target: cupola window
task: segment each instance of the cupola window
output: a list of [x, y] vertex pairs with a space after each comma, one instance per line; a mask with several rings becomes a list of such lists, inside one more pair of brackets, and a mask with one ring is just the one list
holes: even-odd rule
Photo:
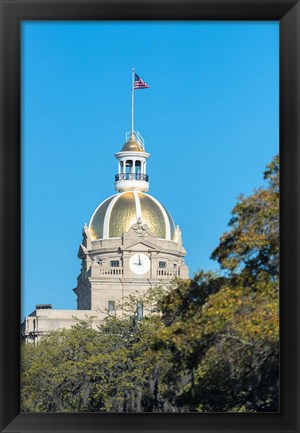
[[141, 163], [140, 161], [136, 161], [135, 166], [135, 170], [136, 174], [140, 174], [141, 172]]
[[166, 262], [164, 261], [159, 261], [159, 268], [162, 269], [166, 268]]
[[129, 161], [126, 161], [126, 174], [130, 174], [132, 172], [132, 168], [133, 164], [131, 160], [127, 160]]
[[114, 260], [110, 262], [110, 266], [113, 267], [119, 267], [120, 265], [120, 264], [119, 260]]

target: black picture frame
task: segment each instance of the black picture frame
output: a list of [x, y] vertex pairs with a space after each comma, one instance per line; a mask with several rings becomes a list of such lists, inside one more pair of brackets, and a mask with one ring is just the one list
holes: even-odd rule
[[[299, 1], [292, 0], [177, 0], [164, 1], [114, 0], [41, 0], [37, 1], [21, 0], [0, 0], [1, 10], [1, 223], [1, 274], [0, 322], [1, 327], [0, 368], [0, 432], [154, 432], [271, 432], [292, 433], [300, 432], [299, 411], [300, 404], [299, 397], [299, 318], [300, 314], [299, 301], [299, 242], [300, 224], [299, 205], [299, 116], [300, 12]], [[22, 20], [276, 20], [280, 21], [280, 149], [281, 163], [280, 240], [281, 244], [280, 275], [280, 331], [281, 351], [280, 374], [280, 413], [212, 413], [158, 414], [144, 413], [112, 414], [82, 413], [76, 414], [62, 413], [20, 414], [20, 278], [21, 274], [20, 179], [20, 24]]]

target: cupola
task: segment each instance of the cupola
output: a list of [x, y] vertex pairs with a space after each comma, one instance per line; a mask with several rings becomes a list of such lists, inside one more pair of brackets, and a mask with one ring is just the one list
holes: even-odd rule
[[149, 189], [149, 178], [146, 172], [147, 159], [150, 157], [150, 153], [145, 152], [145, 148], [144, 141], [140, 134], [136, 131], [132, 131], [126, 134], [126, 142], [123, 146], [120, 152], [116, 153], [115, 156], [118, 161], [118, 173], [115, 177], [115, 188], [117, 192], [132, 191], [136, 191], [147, 192]]

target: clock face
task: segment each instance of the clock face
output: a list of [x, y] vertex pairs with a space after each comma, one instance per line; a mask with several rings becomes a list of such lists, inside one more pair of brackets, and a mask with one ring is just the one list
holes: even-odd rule
[[150, 262], [149, 258], [145, 255], [141, 253], [135, 253], [130, 259], [129, 264], [131, 269], [135, 274], [142, 275], [146, 273], [150, 268]]

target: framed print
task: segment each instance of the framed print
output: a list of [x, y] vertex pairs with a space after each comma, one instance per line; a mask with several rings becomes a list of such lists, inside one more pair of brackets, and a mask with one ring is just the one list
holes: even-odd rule
[[39, 431], [180, 431], [299, 432], [299, 308], [298, 283], [299, 63], [299, 1], [295, 1], [169, 2], [42, 1], [38, 2], [1, 0], [1, 186], [1, 432]]

